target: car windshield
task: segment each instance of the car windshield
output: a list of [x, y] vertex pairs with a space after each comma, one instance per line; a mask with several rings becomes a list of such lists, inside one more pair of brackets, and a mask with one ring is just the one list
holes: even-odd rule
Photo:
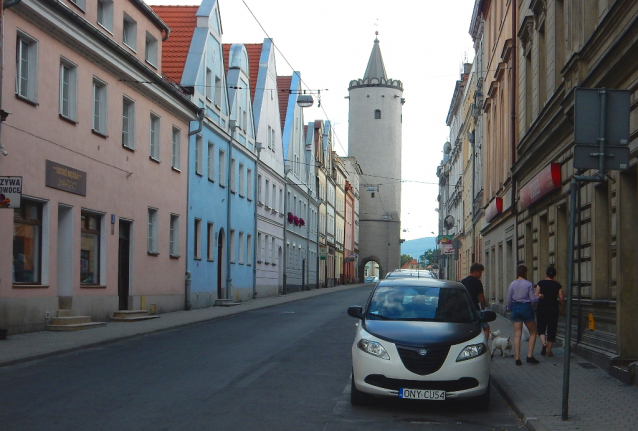
[[471, 303], [470, 297], [465, 289], [457, 288], [414, 286], [379, 286], [375, 291], [367, 311], [367, 318], [375, 320], [391, 320], [424, 321], [456, 323], [471, 323], [476, 321], [476, 315]]
[[386, 278], [388, 279], [397, 278], [434, 278], [434, 275], [428, 271], [412, 272], [404, 271], [399, 272], [393, 272], [388, 274]]

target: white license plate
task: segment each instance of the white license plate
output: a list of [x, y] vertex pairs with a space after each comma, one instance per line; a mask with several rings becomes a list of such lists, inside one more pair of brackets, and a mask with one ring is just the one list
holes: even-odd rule
[[446, 391], [436, 390], [425, 390], [409, 389], [399, 388], [399, 398], [410, 399], [435, 400], [445, 400], [446, 395]]

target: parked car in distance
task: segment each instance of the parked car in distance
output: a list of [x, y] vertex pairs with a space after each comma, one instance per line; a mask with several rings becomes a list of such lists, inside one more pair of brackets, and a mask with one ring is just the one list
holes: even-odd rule
[[348, 315], [359, 319], [352, 348], [352, 366], [351, 401], [353, 405], [367, 404], [371, 397], [388, 397], [423, 400], [439, 400], [476, 398], [476, 403], [480, 408], [488, 409], [490, 400], [490, 373], [491, 359], [486, 339], [480, 323], [493, 321], [497, 317], [493, 311], [476, 311], [465, 287], [461, 283], [428, 278], [409, 278], [405, 279], [383, 279], [375, 286], [365, 306], [353, 306], [348, 309]]
[[385, 278], [388, 279], [411, 278], [432, 278], [436, 279], [437, 277], [432, 271], [426, 270], [409, 270], [402, 269], [396, 270], [388, 273]]
[[374, 283], [379, 281], [379, 278], [376, 276], [368, 276], [370, 277], [366, 277], [364, 281], [366, 283]]

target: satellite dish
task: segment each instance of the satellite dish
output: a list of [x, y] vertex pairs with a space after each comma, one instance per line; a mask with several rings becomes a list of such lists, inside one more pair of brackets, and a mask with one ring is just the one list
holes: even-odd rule
[[452, 229], [454, 226], [455, 220], [453, 216], [452, 215], [448, 215], [444, 220], [444, 227], [448, 230]]

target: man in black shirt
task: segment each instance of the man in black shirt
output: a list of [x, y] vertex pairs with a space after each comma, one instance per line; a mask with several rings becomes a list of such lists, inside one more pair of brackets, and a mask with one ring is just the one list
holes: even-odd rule
[[[484, 266], [479, 263], [474, 263], [470, 268], [470, 274], [460, 282], [465, 286], [469, 293], [473, 304], [478, 311], [485, 309], [486, 304], [483, 285], [480, 279], [484, 270]], [[480, 323], [485, 333], [486, 338], [489, 340], [490, 330], [489, 324], [485, 323]]]

